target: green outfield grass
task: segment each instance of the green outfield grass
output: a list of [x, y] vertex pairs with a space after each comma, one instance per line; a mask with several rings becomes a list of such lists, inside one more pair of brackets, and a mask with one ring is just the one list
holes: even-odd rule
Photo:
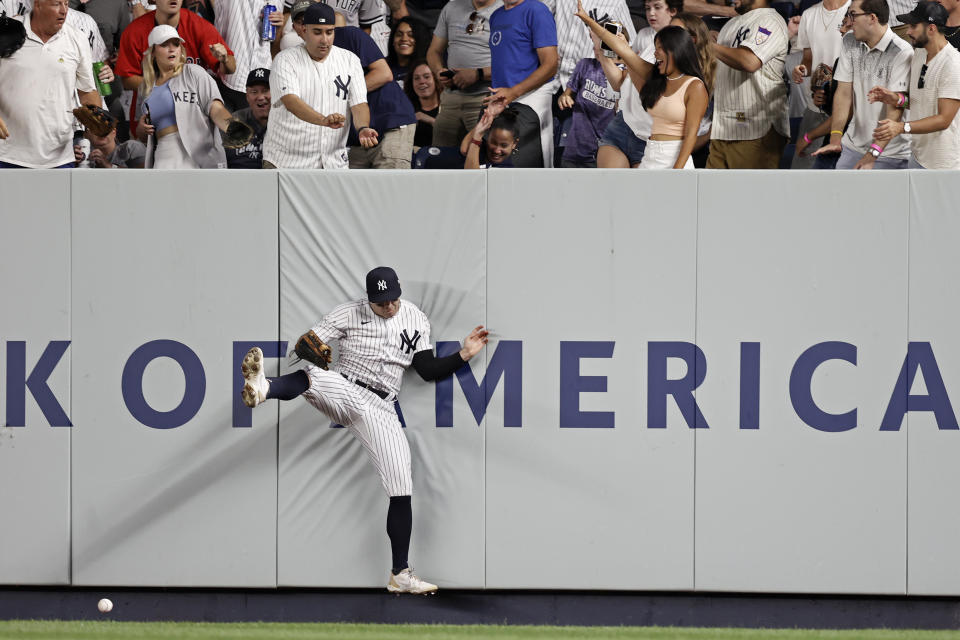
[[24, 640], [68, 639], [91, 640], [119, 638], [137, 640], [168, 639], [288, 640], [315, 639], [359, 640], [398, 640], [412, 638], [432, 640], [457, 640], [467, 638], [491, 638], [525, 640], [535, 638], [564, 640], [614, 638], [620, 640], [704, 640], [712, 638], [758, 640], [960, 640], [960, 631], [855, 630], [851, 631], [724, 629], [650, 627], [583, 627], [410, 625], [238, 623], [149, 623], [98, 621], [0, 621], [0, 638]]

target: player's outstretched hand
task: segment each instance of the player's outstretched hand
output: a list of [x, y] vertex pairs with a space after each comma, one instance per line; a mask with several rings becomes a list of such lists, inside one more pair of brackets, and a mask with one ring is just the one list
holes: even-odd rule
[[0, 139], [5, 139], [9, 137], [9, 131], [1, 117], [0, 120]]
[[466, 362], [481, 351], [488, 341], [489, 332], [481, 325], [476, 327], [463, 341], [463, 346], [460, 351], [460, 355]]

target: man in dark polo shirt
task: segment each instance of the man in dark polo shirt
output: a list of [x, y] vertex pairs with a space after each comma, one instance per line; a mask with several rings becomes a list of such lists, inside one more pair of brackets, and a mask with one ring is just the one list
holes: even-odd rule
[[262, 147], [267, 125], [271, 103], [271, 97], [269, 81], [270, 75], [270, 69], [258, 68], [250, 71], [246, 81], [246, 99], [249, 107], [234, 112], [233, 117], [246, 123], [252, 128], [254, 133], [253, 137], [247, 145], [236, 149], [225, 149], [229, 169], [262, 169]]

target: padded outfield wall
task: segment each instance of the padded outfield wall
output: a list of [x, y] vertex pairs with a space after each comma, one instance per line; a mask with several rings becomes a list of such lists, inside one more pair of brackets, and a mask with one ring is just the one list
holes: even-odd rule
[[380, 263], [397, 267], [405, 294], [431, 317], [433, 343], [445, 354], [478, 323], [495, 332], [487, 349], [450, 380], [430, 385], [409, 373], [400, 400], [414, 457], [414, 566], [444, 588], [581, 589], [960, 595], [960, 511], [953, 496], [960, 479], [960, 435], [952, 399], [960, 397], [956, 238], [960, 236], [960, 186], [949, 172], [672, 172], [529, 170], [482, 172], [109, 172], [74, 170], [0, 173], [0, 487], [0, 584], [244, 587], [382, 587], [390, 557], [384, 526], [387, 501], [360, 445], [304, 402], [270, 402], [252, 412], [239, 403], [238, 361], [252, 343], [264, 347], [270, 373], [287, 372], [289, 343], [334, 305], [363, 294], [363, 273]]

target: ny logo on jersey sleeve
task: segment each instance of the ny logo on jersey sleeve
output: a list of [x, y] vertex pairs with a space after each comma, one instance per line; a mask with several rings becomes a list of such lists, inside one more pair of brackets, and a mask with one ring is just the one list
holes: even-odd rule
[[750, 31], [750, 27], [741, 27], [737, 32], [732, 47], [736, 48], [740, 47], [742, 43], [746, 41], [749, 37]]
[[418, 330], [414, 331], [414, 334], [411, 338], [408, 334], [405, 328], [401, 333], [400, 337], [401, 339], [401, 343], [400, 347], [403, 352], [407, 354], [415, 351], [417, 344], [422, 336]]
[[[334, 82], [336, 89], [336, 98], [348, 99], [349, 93], [349, 86], [352, 80], [352, 76], [348, 75], [348, 76], [345, 82], [338, 74]], [[342, 90], [342, 96], [340, 95]]]

